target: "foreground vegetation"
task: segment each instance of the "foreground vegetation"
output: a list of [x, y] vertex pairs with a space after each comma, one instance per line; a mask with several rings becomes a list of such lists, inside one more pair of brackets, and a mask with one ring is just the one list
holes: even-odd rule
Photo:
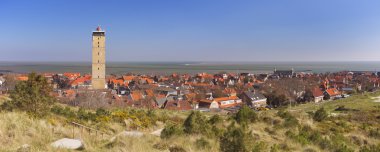
[[[63, 149], [55, 149], [49, 145], [54, 141], [61, 138], [79, 138], [85, 143], [83, 151], [220, 151], [302, 151], [325, 151], [348, 152], [354, 151], [367, 152], [380, 151], [380, 102], [376, 102], [372, 97], [379, 97], [380, 93], [366, 93], [339, 100], [327, 101], [317, 104], [313, 103], [301, 104], [291, 107], [283, 107], [267, 111], [255, 112], [245, 106], [237, 114], [225, 115], [214, 113], [203, 113], [195, 111], [186, 112], [158, 110], [136, 109], [131, 108], [123, 109], [86, 109], [68, 106], [53, 102], [49, 95], [45, 93], [43, 87], [30, 88], [26, 86], [38, 83], [44, 84], [44, 80], [36, 77], [28, 82], [24, 82], [16, 87], [24, 87], [19, 93], [14, 92], [9, 96], [1, 96], [0, 101], [1, 108], [0, 115], [0, 151], [16, 151], [24, 144], [30, 145], [30, 151], [68, 151]], [[77, 122], [106, 133], [102, 136], [82, 129], [73, 127], [69, 122]], [[124, 136], [119, 134], [127, 130], [138, 130], [145, 134], [141, 137]], [[161, 136], [156, 136], [149, 133], [162, 128]], [[27, 98], [34, 97], [40, 100], [30, 103]]]

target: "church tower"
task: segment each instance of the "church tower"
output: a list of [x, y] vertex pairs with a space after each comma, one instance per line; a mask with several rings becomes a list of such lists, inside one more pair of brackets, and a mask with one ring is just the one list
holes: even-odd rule
[[92, 37], [92, 88], [95, 89], [105, 89], [106, 85], [105, 78], [105, 72], [106, 68], [105, 63], [105, 31], [102, 31], [102, 30], [99, 25], [94, 32], [93, 30]]

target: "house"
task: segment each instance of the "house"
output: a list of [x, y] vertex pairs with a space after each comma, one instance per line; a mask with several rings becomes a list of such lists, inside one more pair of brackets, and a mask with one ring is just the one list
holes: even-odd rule
[[262, 94], [258, 92], [254, 91], [247, 91], [243, 92], [243, 93], [241, 97], [244, 103], [248, 105], [250, 107], [256, 107], [254, 108], [261, 107], [265, 107], [267, 105], [266, 101], [267, 103], [267, 98]]
[[232, 107], [234, 107], [242, 103], [242, 100], [240, 99], [236, 96], [233, 96], [229, 97], [224, 97], [216, 98], [206, 99], [198, 101], [198, 105], [196, 107], [200, 108], [215, 109], [222, 109]]
[[74, 80], [80, 77], [82, 75], [79, 73], [73, 73], [65, 72], [67, 73], [62, 74], [70, 80]]
[[163, 108], [163, 109], [170, 110], [180, 110], [182, 111], [187, 110], [192, 110], [191, 104], [187, 101], [181, 100], [170, 100], [166, 101], [166, 102]]
[[341, 92], [340, 92], [335, 88], [331, 88], [327, 89], [324, 93], [324, 99], [337, 99], [341, 98]]
[[18, 75], [17, 80], [22, 81], [27, 81], [28, 80], [28, 76], [19, 76]]
[[236, 96], [237, 94], [236, 90], [232, 88], [225, 88], [223, 91], [223, 93], [227, 94], [229, 96]]
[[196, 105], [197, 109], [219, 109], [219, 105], [218, 102], [212, 100], [205, 99], [198, 101], [198, 104]]
[[155, 91], [159, 93], [164, 94], [167, 96], [172, 95], [177, 95], [178, 94], [177, 90], [167, 87], [157, 87], [156, 89], [155, 87]]
[[72, 88], [85, 88], [90, 86], [91, 82], [91, 76], [82, 76], [84, 77], [79, 77], [76, 79], [69, 82], [69, 84], [71, 87]]
[[314, 97], [314, 102], [317, 102], [315, 103], [323, 101], [324, 95], [320, 88], [314, 88], [312, 91], [313, 99]]
[[222, 108], [234, 107], [242, 103], [242, 100], [240, 99], [236, 96], [229, 96], [231, 97], [226, 97], [214, 98], [213, 100], [217, 102], [219, 106], [219, 108], [224, 109]]

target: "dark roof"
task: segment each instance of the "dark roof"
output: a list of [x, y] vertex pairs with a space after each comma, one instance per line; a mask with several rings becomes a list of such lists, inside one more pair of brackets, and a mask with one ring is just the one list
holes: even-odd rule
[[293, 74], [293, 70], [277, 70], [273, 72], [275, 73], [273, 74], [278, 75], [292, 75]]
[[193, 109], [188, 101], [170, 100], [172, 101], [167, 101], [164, 106], [164, 109], [171, 110], [191, 110]]
[[264, 99], [266, 98], [264, 95], [255, 91], [256, 92], [249, 91], [245, 91], [244, 94], [249, 97], [252, 101]]

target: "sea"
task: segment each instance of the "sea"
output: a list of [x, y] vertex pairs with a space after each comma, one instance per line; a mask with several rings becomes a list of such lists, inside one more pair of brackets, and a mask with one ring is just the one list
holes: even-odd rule
[[[275, 68], [278, 70], [289, 70], [293, 69], [297, 72], [304, 72], [319, 73], [343, 71], [373, 71], [375, 72], [380, 71], [380, 61], [370, 61], [362, 62], [357, 61], [353, 62], [106, 62], [106, 73], [119, 75], [128, 73], [141, 74], [152, 74], [156, 75], [161, 74], [169, 74], [173, 73], [184, 74], [184, 73], [193, 74], [206, 72], [207, 73], [218, 73], [222, 72], [235, 73], [252, 73], [256, 74], [261, 73], [271, 73]], [[0, 61], [0, 73], [8, 72], [19, 73], [28, 73], [32, 72], [43, 73], [54, 73], [75, 72], [79, 72], [83, 74], [91, 73], [91, 62], [20, 62]]]

